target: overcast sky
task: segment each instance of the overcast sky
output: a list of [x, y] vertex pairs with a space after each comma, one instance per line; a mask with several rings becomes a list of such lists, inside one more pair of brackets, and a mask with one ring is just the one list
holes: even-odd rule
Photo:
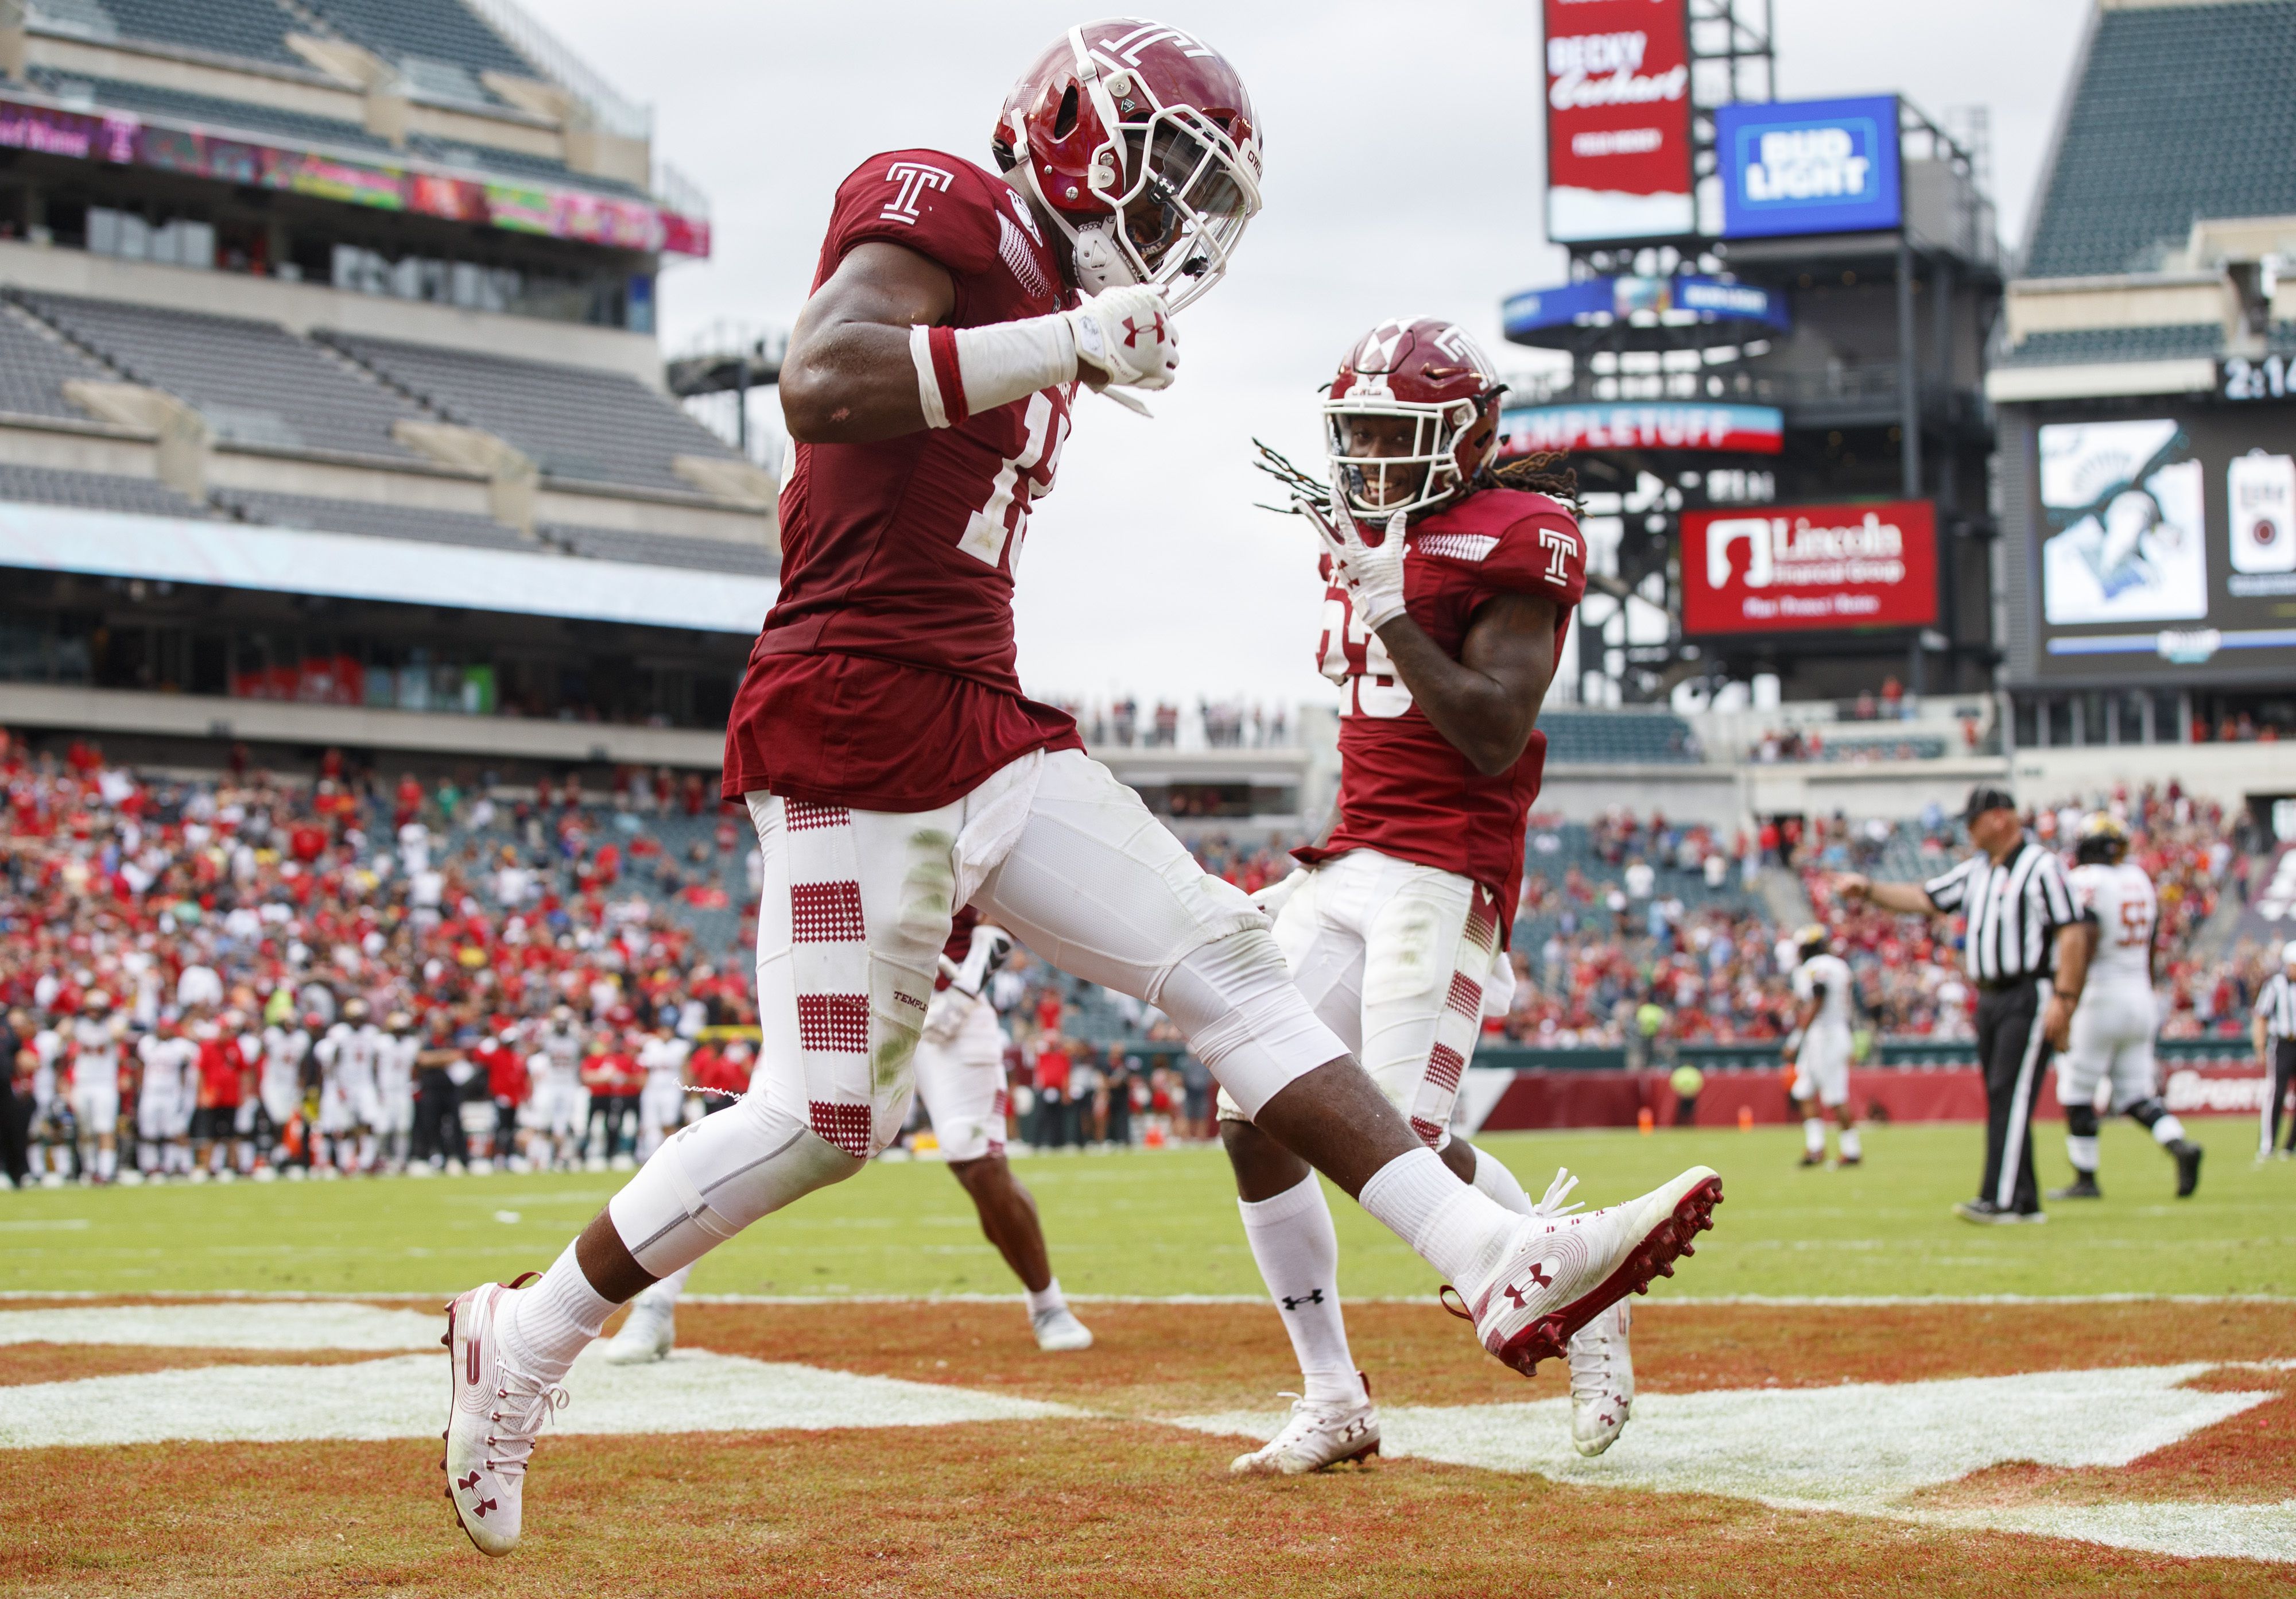
[[[1534, 364], [1498, 340], [1498, 305], [1506, 292], [1560, 281], [1564, 258], [1541, 234], [1542, 94], [1539, 5], [1343, 0], [1314, 5], [1177, 0], [1158, 19], [1198, 31], [1239, 67], [1267, 136], [1266, 202], [1223, 285], [1182, 317], [1182, 376], [1145, 422], [1086, 395], [1053, 494], [1037, 511], [1020, 574], [1019, 632], [1023, 680], [1038, 694], [1323, 698], [1308, 664], [1319, 595], [1306, 527], [1250, 508], [1259, 491], [1247, 461], [1255, 433], [1303, 456], [1316, 453], [1315, 390], [1364, 329], [1396, 314], [1442, 314], [1475, 331], [1504, 371]], [[697, 182], [714, 205], [715, 258], [672, 266], [662, 284], [664, 343], [676, 349], [717, 322], [785, 327], [803, 302], [836, 184], [870, 153], [906, 145], [943, 149], [987, 164], [987, 137], [1013, 78], [1081, 12], [1035, 0], [984, 7], [913, 1], [526, 0], [532, 12], [625, 94], [656, 108], [656, 154]], [[2017, 245], [2091, 0], [1775, 0], [1780, 98], [1899, 91], [1936, 118], [1969, 104], [1989, 109], [2004, 239]]]

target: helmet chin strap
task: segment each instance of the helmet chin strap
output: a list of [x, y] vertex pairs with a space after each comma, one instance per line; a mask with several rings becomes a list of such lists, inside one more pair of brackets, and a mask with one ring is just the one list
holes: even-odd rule
[[1085, 294], [1095, 294], [1108, 289], [1133, 286], [1141, 282], [1129, 259], [1110, 238], [1109, 225], [1095, 224], [1082, 228], [1068, 230], [1072, 248], [1074, 265], [1079, 288]]

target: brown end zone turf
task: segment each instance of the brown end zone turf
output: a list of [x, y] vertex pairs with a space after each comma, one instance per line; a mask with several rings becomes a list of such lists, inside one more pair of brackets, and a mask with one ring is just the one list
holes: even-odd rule
[[471, 1552], [436, 1490], [435, 1442], [46, 1450], [17, 1455], [0, 1480], [0, 1583], [39, 1595], [1721, 1595], [1759, 1591], [1773, 1599], [1845, 1593], [1965, 1595], [2284, 1595], [2286, 1569], [2231, 1562], [2176, 1560], [2020, 1536], [1939, 1530], [1856, 1518], [1792, 1513], [1706, 1496], [1606, 1493], [1406, 1461], [1337, 1477], [1236, 1482], [1223, 1474], [1231, 1443], [1126, 1422], [1043, 1423], [881, 1432], [545, 1439], [539, 1455], [526, 1546], [500, 1562]]

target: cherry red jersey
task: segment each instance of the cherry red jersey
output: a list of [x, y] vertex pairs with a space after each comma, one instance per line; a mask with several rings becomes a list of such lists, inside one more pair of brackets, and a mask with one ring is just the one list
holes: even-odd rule
[[[1070, 423], [1072, 382], [971, 417], [960, 424], [866, 444], [796, 444], [779, 503], [783, 562], [779, 598], [766, 619], [730, 719], [723, 791], [729, 800], [760, 788], [803, 800], [898, 813], [932, 808], [961, 798], [999, 767], [1033, 750], [1082, 747], [1070, 717], [1023, 697], [1016, 673], [1012, 593], [1032, 501], [1049, 492]], [[915, 149], [871, 157], [840, 185], [814, 280], [816, 290], [857, 244], [884, 240], [925, 255], [948, 271], [956, 287], [951, 326], [977, 326], [1049, 314], [1074, 303], [1027, 201], [1002, 178], [954, 155]]]
[[[1547, 740], [1535, 729], [1521, 758], [1505, 773], [1485, 777], [1416, 707], [1380, 640], [1357, 619], [1343, 586], [1332, 582], [1326, 560], [1327, 588], [1317, 666], [1343, 688], [1340, 742], [1342, 767], [1338, 824], [1324, 845], [1294, 851], [1310, 864], [1360, 848], [1465, 875], [1494, 897], [1503, 938], [1513, 922], [1520, 891], [1528, 812], [1539, 790]], [[1496, 488], [1481, 491], [1411, 526], [1405, 567], [1407, 612], [1445, 652], [1457, 659], [1480, 607], [1503, 592], [1546, 594], [1557, 601], [1556, 650], [1585, 587], [1584, 541], [1562, 505], [1544, 496]]]

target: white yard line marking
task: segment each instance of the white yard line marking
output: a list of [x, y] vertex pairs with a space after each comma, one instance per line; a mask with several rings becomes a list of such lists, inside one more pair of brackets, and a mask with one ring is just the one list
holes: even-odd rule
[[[347, 1365], [206, 1367], [10, 1387], [0, 1408], [0, 1447], [79, 1447], [168, 1441], [291, 1441], [333, 1439], [369, 1440], [438, 1435], [448, 1375], [441, 1354], [435, 1353]], [[924, 1426], [1081, 1415], [1066, 1406], [955, 1388], [686, 1349], [652, 1367], [612, 1367], [594, 1351], [578, 1361], [566, 1383], [572, 1401], [551, 1427], [567, 1434], [616, 1434]]]
[[281, 1350], [388, 1351], [437, 1348], [445, 1330], [444, 1316], [356, 1303], [311, 1301], [269, 1304], [175, 1304], [0, 1310], [0, 1345], [37, 1342]]
[[[1787, 1308], [1860, 1308], [2158, 1304], [2213, 1306], [2238, 1304], [2296, 1305], [2296, 1296], [2276, 1294], [2194, 1295], [2134, 1293], [1941, 1296], [1833, 1296], [1701, 1295], [1676, 1292], [1636, 1301], [1636, 1310], [1741, 1306]], [[1022, 1302], [1020, 1293], [958, 1292], [943, 1294], [792, 1294], [688, 1293], [680, 1301], [687, 1303], [774, 1306], [915, 1305]], [[135, 1291], [139, 1299], [168, 1302], [401, 1302], [410, 1300], [435, 1300], [442, 1306], [456, 1289], [379, 1292], [253, 1291], [241, 1290]], [[1067, 1295], [1070, 1303], [1130, 1305], [1267, 1305], [1266, 1297], [1255, 1294], [1124, 1295], [1084, 1292]], [[0, 1300], [82, 1300], [122, 1298], [120, 1291], [0, 1290]], [[1434, 1305], [1435, 1294], [1351, 1296], [1349, 1303]]]
[[[2212, 1366], [2191, 1364], [1910, 1382], [1640, 1395], [1622, 1439], [1603, 1457], [1583, 1460], [1570, 1447], [1570, 1402], [1561, 1398], [1514, 1405], [1382, 1408], [1383, 1452], [1592, 1486], [1720, 1494], [1777, 1505], [1934, 1522], [2030, 1530], [2182, 1555], [2234, 1552], [2247, 1558], [2296, 1561], [2296, 1517], [2250, 1514], [2253, 1507], [2196, 1505], [2133, 1515], [2124, 1527], [2108, 1509], [2038, 1506], [1970, 1512], [1912, 1510], [1895, 1503], [1906, 1495], [2011, 1461], [2070, 1467], [2121, 1466], [2274, 1398], [2275, 1392], [2208, 1392], [2181, 1386]], [[1177, 1424], [1200, 1431], [1267, 1439], [1283, 1419], [1272, 1412], [1181, 1417]], [[2111, 1541], [2094, 1538], [2100, 1525], [2121, 1529]]]

